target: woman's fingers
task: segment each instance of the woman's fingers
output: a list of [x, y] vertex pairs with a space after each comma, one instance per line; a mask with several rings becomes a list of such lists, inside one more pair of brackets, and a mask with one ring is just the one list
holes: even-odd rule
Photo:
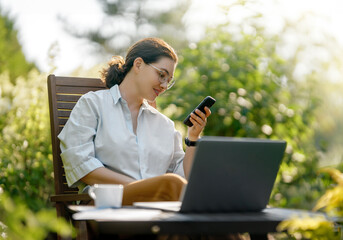
[[189, 128], [189, 133], [188, 131], [189, 137], [195, 138], [196, 140], [203, 129], [204, 129], [207, 123], [207, 118], [211, 113], [211, 112], [208, 107], [205, 107], [205, 113], [197, 109], [195, 112], [191, 114], [190, 121], [192, 122], [193, 126]]
[[209, 117], [211, 114], [211, 110], [207, 107], [205, 107], [206, 117]]
[[192, 118], [193, 116], [196, 121], [197, 119], [197, 122], [201, 122], [200, 119], [204, 122], [206, 123], [207, 119], [207, 117], [211, 115], [211, 112], [209, 108], [207, 107], [205, 107], [205, 113], [203, 112], [198, 109], [195, 110], [196, 114], [192, 113]]
[[204, 124], [204, 122], [201, 118], [194, 114], [194, 116], [192, 115], [190, 119], [190, 120], [193, 124], [193, 126], [201, 126], [201, 128]]
[[207, 125], [206, 124], [207, 119], [205, 114], [199, 110], [197, 108], [196, 113], [197, 114], [192, 113], [190, 119], [194, 121], [190, 121], [194, 124], [197, 123], [201, 126]]
[[204, 113], [198, 109], [195, 110], [197, 111], [195, 111], [198, 116], [202, 119], [204, 120], [206, 117], [205, 113]]

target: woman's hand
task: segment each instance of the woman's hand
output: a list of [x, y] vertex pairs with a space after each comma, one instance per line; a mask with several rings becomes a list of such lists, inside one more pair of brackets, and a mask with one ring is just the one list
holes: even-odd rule
[[207, 121], [207, 116], [208, 118], [211, 114], [211, 112], [209, 108], [207, 107], [205, 107], [205, 113], [204, 113], [198, 109], [195, 110], [196, 114], [192, 113], [191, 114], [190, 121], [192, 122], [193, 126], [188, 128], [188, 139], [191, 141], [197, 141], [201, 133], [206, 125]]

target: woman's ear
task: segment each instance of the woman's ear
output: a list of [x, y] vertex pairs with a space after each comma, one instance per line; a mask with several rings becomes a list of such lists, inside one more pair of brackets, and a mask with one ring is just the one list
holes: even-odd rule
[[135, 72], [138, 72], [142, 67], [144, 63], [143, 59], [140, 57], [139, 57], [135, 59], [133, 63], [133, 68]]

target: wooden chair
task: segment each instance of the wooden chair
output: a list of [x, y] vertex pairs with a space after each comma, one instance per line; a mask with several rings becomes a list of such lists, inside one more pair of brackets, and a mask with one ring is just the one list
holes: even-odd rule
[[57, 214], [57, 216], [62, 217], [70, 221], [71, 219], [70, 213], [67, 208], [67, 205], [74, 204], [78, 201], [89, 201], [91, 200], [88, 194], [78, 194], [78, 189], [68, 187], [62, 161], [60, 155], [61, 152], [60, 147], [60, 142], [57, 136], [63, 128], [69, 117], [71, 112], [77, 101], [82, 95], [90, 91], [94, 91], [103, 89], [107, 89], [105, 85], [100, 79], [94, 78], [65, 77], [61, 77], [53, 75], [48, 75], [48, 92], [50, 116], [53, 161], [54, 171], [55, 195], [51, 196], [51, 201], [55, 203]]

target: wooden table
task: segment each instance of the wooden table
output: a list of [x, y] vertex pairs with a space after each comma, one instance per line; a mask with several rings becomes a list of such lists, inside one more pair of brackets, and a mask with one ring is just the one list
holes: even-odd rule
[[308, 211], [276, 208], [267, 208], [261, 212], [245, 213], [221, 213], [211, 214], [207, 213], [195, 214], [185, 214], [169, 212], [165, 212], [158, 210], [139, 209], [135, 208], [107, 209], [99, 209], [89, 206], [70, 206], [71, 210], [76, 212], [73, 216], [74, 220], [79, 221], [86, 221], [88, 226], [93, 234], [93, 238], [100, 239], [119, 234], [130, 234], [151, 236], [151, 238], [158, 235], [168, 235], [172, 234], [187, 235], [197, 235], [201, 234], [212, 235], [223, 235], [233, 233], [249, 233], [252, 239], [267, 239], [267, 233], [276, 232], [277, 225], [282, 221], [291, 217], [291, 216], [304, 214], [311, 215], [316, 214]]

